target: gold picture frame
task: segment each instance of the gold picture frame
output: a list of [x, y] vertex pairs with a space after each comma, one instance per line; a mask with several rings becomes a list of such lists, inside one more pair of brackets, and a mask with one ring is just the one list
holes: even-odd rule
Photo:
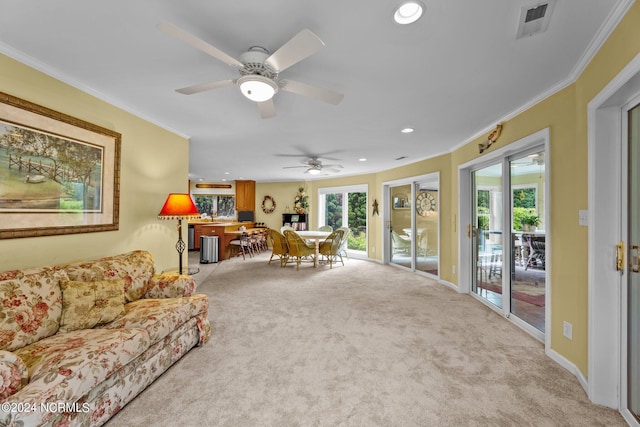
[[121, 134], [13, 96], [0, 91], [0, 239], [7, 239], [119, 230], [119, 204], [121, 153]]

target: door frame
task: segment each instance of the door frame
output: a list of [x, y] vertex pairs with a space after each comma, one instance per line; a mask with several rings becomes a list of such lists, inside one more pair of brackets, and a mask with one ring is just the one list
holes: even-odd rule
[[[411, 242], [412, 268], [408, 268], [392, 264], [390, 255], [391, 241], [389, 230], [392, 200], [390, 200], [389, 191], [390, 187], [405, 185], [410, 185], [412, 202], [411, 207], [411, 227], [415, 229], [415, 220], [416, 210], [414, 205], [415, 201], [415, 182], [427, 181], [436, 179], [438, 183], [438, 196], [437, 205], [440, 210], [441, 190], [440, 172], [436, 171], [427, 174], [408, 177], [390, 181], [381, 182], [381, 191], [384, 209], [383, 210], [383, 220], [381, 225], [382, 243], [383, 252], [382, 263], [392, 265], [398, 268], [403, 268], [421, 274], [425, 274], [415, 270], [415, 237], [416, 233], [412, 233]], [[441, 273], [441, 259], [440, 226], [441, 216], [439, 216], [438, 223], [438, 280]]]
[[639, 425], [635, 419], [623, 405], [626, 405], [626, 382], [622, 380], [623, 362], [626, 358], [626, 342], [623, 338], [626, 299], [622, 292], [621, 274], [615, 269], [615, 244], [628, 238], [622, 234], [624, 227], [621, 220], [623, 216], [623, 178], [622, 173], [612, 175], [611, 171], [622, 170], [623, 162], [623, 148], [627, 142], [622, 140], [625, 134], [622, 128], [624, 106], [640, 94], [640, 54], [638, 54], [590, 101], [587, 108], [588, 122], [588, 203], [589, 207], [588, 226], [588, 366], [589, 372], [586, 390], [590, 399], [595, 403], [619, 409], [626, 421], [631, 425]]
[[[552, 231], [551, 212], [551, 188], [550, 173], [551, 169], [550, 142], [550, 128], [547, 127], [487, 154], [469, 161], [458, 166], [458, 255], [459, 275], [458, 292], [472, 294], [471, 287], [473, 271], [472, 248], [467, 232], [467, 226], [471, 224], [473, 212], [471, 173], [475, 170], [503, 160], [538, 145], [543, 145], [545, 154], [545, 190], [544, 217], [546, 218], [545, 231], [547, 242], [551, 242]], [[546, 248], [545, 297], [545, 329], [544, 338], [545, 352], [549, 353], [551, 346], [551, 334], [549, 328], [551, 324], [551, 297], [552, 245], [547, 244]], [[505, 317], [537, 339], [541, 338], [539, 331], [519, 318], [506, 314]], [[511, 218], [511, 207], [503, 203], [503, 221], [506, 225], [506, 217]], [[507, 234], [503, 232], [503, 247], [510, 247], [511, 243], [505, 240]], [[503, 314], [503, 309], [498, 309], [489, 303], [485, 304]], [[508, 300], [503, 292], [503, 300]], [[503, 175], [509, 171], [503, 170]]]

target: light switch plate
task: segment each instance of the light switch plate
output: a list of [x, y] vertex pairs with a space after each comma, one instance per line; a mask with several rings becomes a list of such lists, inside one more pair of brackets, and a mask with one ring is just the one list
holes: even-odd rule
[[587, 226], [588, 224], [588, 210], [579, 210], [579, 225], [583, 226]]

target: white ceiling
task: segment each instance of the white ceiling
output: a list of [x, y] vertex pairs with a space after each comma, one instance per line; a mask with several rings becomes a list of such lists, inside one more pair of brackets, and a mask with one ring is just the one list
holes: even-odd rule
[[[632, 0], [557, 0], [546, 33], [515, 40], [522, 6], [536, 6], [535, 0], [489, 0], [477, 1], [423, 0], [427, 11], [417, 23], [402, 27], [391, 20], [393, 10], [402, 0], [298, 1], [274, 0], [197, 1], [193, 0], [122, 0], [100, 1], [74, 0], [0, 0], [0, 51], [105, 100], [190, 138], [190, 178], [212, 181], [250, 179], [262, 182], [326, 178], [303, 173], [306, 169], [282, 169], [306, 161], [305, 153], [318, 155], [326, 163], [341, 163], [345, 168], [333, 177], [376, 172], [441, 154], [489, 130], [501, 120], [576, 78], [587, 61], [622, 15]], [[174, 89], [205, 82], [238, 78], [238, 71], [157, 29], [162, 22], [170, 22], [236, 58], [254, 44], [273, 52], [302, 29], [309, 28], [327, 45], [317, 53], [284, 71], [280, 76], [344, 93], [344, 100], [337, 106], [282, 91], [275, 95], [276, 118], [261, 119], [256, 105], [244, 98], [235, 86], [189, 95], [177, 94]], [[400, 134], [400, 129], [409, 125], [417, 130], [411, 134]]]

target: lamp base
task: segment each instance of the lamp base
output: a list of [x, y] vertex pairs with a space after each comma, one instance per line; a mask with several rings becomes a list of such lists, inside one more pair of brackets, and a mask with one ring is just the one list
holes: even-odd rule
[[[188, 266], [187, 268], [183, 268], [182, 274], [185, 275], [194, 275], [200, 272], [199, 268], [195, 266]], [[165, 270], [160, 274], [179, 274], [179, 269], [177, 268], [173, 268], [175, 269], [170, 269]]]

